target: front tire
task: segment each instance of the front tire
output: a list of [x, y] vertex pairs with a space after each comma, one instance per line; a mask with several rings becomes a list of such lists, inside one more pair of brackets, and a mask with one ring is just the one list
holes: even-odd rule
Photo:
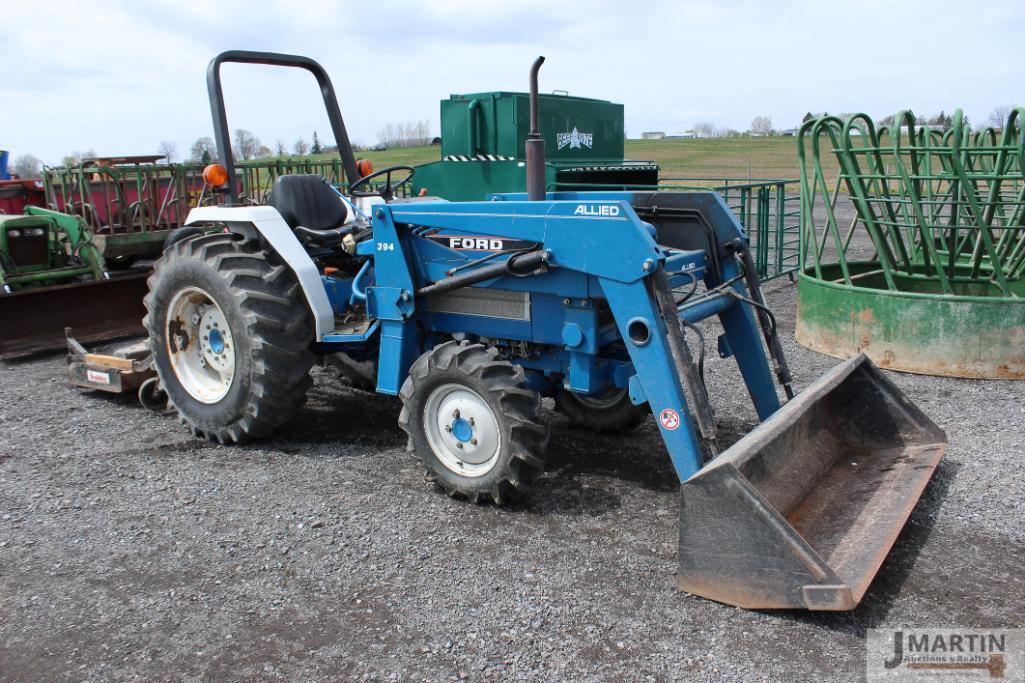
[[235, 235], [220, 233], [203, 237], [195, 237], [172, 244], [155, 265], [149, 280], [144, 324], [149, 334], [155, 367], [170, 404], [196, 436], [224, 443], [241, 443], [268, 436], [301, 409], [312, 381], [309, 372], [315, 359], [309, 349], [314, 336], [311, 315], [292, 271], [252, 243]]
[[538, 393], [526, 387], [524, 368], [498, 358], [496, 350], [449, 341], [424, 354], [413, 364], [400, 392], [403, 405], [398, 422], [409, 438], [407, 449], [424, 463], [428, 476], [451, 495], [464, 497], [476, 503], [490, 499], [498, 505], [527, 496], [537, 476], [543, 472], [549, 431]]

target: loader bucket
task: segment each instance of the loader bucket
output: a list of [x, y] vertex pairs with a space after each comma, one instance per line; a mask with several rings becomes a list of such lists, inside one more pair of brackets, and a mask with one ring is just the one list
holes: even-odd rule
[[9, 359], [45, 351], [61, 350], [67, 347], [65, 328], [73, 327], [76, 338], [85, 343], [114, 339], [143, 333], [142, 320], [144, 313], [143, 299], [147, 292], [146, 273], [141, 273], [107, 280], [23, 289], [10, 294], [0, 294], [0, 359]]
[[756, 428], [682, 484], [678, 583], [681, 590], [725, 603], [752, 609], [795, 608], [815, 610], [851, 610], [859, 603], [918, 500], [947, 446], [946, 434], [930, 420], [862, 354], [833, 368]]

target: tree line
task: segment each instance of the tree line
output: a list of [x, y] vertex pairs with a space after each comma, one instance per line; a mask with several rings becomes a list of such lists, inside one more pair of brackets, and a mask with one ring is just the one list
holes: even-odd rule
[[[778, 135], [781, 131], [774, 127], [772, 116], [756, 116], [752, 121], [749, 129], [743, 132], [727, 127], [720, 127], [712, 121], [700, 121], [694, 124], [691, 131], [695, 136], [705, 138], [721, 138], [740, 137], [745, 135], [766, 136]], [[916, 125], [926, 125], [945, 129], [953, 126], [953, 116], [941, 110], [938, 114], [931, 116], [916, 116]], [[1001, 105], [994, 108], [987, 117], [987, 124], [996, 129], [1002, 129], [1014, 107], [1007, 105]], [[889, 115], [875, 121], [876, 127], [884, 125], [890, 126], [894, 125], [895, 115]], [[808, 112], [802, 119], [802, 123], [828, 115], [828, 111], [815, 114]], [[849, 116], [849, 112], [835, 115], [842, 120]], [[968, 116], [963, 116], [964, 123], [969, 123]]]
[[387, 147], [414, 147], [425, 146], [431, 142], [429, 122], [423, 119], [423, 121], [395, 124], [388, 124], [378, 132], [378, 143]]
[[[246, 129], [236, 129], [232, 137], [232, 149], [235, 159], [248, 160], [261, 158], [314, 155], [335, 151], [335, 147], [325, 147], [320, 140], [318, 133], [314, 131], [309, 142], [301, 135], [289, 147], [281, 138], [276, 141], [273, 149], [263, 144], [259, 138]], [[388, 147], [408, 147], [425, 146], [431, 142], [429, 122], [425, 120], [403, 124], [388, 124], [377, 134], [379, 144]], [[771, 136], [779, 134], [770, 116], [755, 116], [748, 132], [721, 127], [710, 121], [700, 121], [694, 124], [692, 132], [699, 137], [714, 138], [739, 137], [745, 135]], [[22, 154], [10, 162], [9, 173], [21, 178], [35, 178], [41, 176], [42, 162], [32, 154]], [[185, 161], [206, 164], [217, 159], [216, 145], [211, 137], [204, 136], [194, 142]], [[987, 124], [1001, 131], [1013, 109], [1011, 105], [998, 105], [987, 115]], [[942, 110], [934, 116], [916, 116], [916, 124], [944, 128], [949, 128], [953, 123], [953, 117]], [[62, 166], [80, 166], [83, 161], [97, 156], [96, 151], [91, 148], [84, 151], [74, 151], [62, 158]], [[176, 143], [164, 139], [157, 147], [165, 163], [174, 163], [180, 160]], [[894, 114], [876, 120], [876, 126], [894, 125]], [[808, 112], [802, 119], [802, 123], [829, 114]], [[844, 113], [837, 116], [842, 119], [849, 115]], [[359, 145], [354, 144], [356, 150], [364, 149]], [[965, 124], [969, 123], [968, 117], [964, 116]]]
[[712, 121], [700, 121], [694, 124], [691, 131], [696, 137], [707, 138], [728, 138], [741, 137], [746, 135], [769, 136], [780, 133], [773, 126], [772, 116], [756, 116], [752, 121], [750, 127], [746, 132], [726, 127], [720, 127]]
[[[947, 129], [953, 125], [953, 116], [942, 109], [938, 114], [931, 116], [915, 115], [915, 125]], [[1013, 108], [1011, 105], [998, 105], [987, 115], [986, 125], [998, 130], [1002, 130]], [[888, 115], [875, 121], [876, 127], [884, 126], [892, 126], [896, 124], [895, 115]], [[813, 114], [809, 111], [803, 119], [802, 123], [819, 117], [828, 115], [828, 113]], [[965, 125], [970, 125], [970, 120], [967, 115], [963, 115], [963, 121]], [[849, 116], [848, 112], [836, 115], [842, 120]], [[903, 120], [899, 125], [904, 125]]]
[[[232, 135], [232, 155], [237, 160], [249, 160], [274, 157], [317, 155], [333, 150], [334, 147], [325, 147], [315, 130], [309, 142], [301, 135], [289, 146], [280, 138], [275, 141], [273, 149], [264, 144], [256, 135], [245, 129], [236, 129]], [[191, 147], [187, 161], [197, 163], [210, 163], [217, 159], [217, 149], [213, 138], [204, 136], [197, 139]], [[169, 150], [162, 143], [160, 150], [168, 164], [177, 160], [174, 147]]]

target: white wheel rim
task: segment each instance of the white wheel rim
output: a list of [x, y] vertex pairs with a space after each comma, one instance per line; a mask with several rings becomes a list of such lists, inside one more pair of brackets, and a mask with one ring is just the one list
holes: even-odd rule
[[572, 394], [581, 404], [594, 409], [606, 409], [611, 408], [618, 404], [629, 390], [625, 388], [614, 388], [602, 394], [594, 395]]
[[180, 383], [193, 398], [207, 404], [216, 403], [226, 395], [232, 386], [235, 370], [235, 346], [229, 326], [221, 309], [208, 293], [196, 287], [186, 287], [176, 293], [168, 309], [166, 336], [170, 363]]
[[480, 477], [492, 470], [497, 463], [501, 444], [501, 433], [497, 417], [488, 404], [480, 395], [465, 386], [457, 384], [445, 384], [433, 390], [425, 403], [423, 421], [429, 445], [436, 456], [446, 468], [459, 475], [470, 477]]

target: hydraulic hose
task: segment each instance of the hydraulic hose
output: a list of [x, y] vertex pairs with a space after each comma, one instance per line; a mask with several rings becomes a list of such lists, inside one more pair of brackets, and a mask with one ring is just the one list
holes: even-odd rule
[[745, 272], [744, 276], [751, 296], [749, 301], [734, 290], [730, 290], [735, 297], [753, 305], [755, 309], [778, 381], [783, 388], [788, 400], [794, 398], [794, 392], [791, 385], [792, 377], [779, 339], [777, 327], [773, 316], [765, 303], [761, 289], [761, 285], [754, 262], [749, 249], [745, 247], [737, 249], [742, 258]]
[[360, 291], [359, 286], [360, 282], [370, 267], [372, 262], [372, 259], [367, 259], [361, 267], [351, 284], [351, 289], [350, 304], [358, 300], [365, 302], [367, 298], [367, 295], [365, 291]]
[[421, 296], [440, 293], [486, 281], [492, 279], [509, 275], [521, 277], [527, 277], [548, 271], [548, 252], [541, 250], [512, 255], [504, 261], [480, 267], [468, 272], [463, 272], [450, 276], [417, 290], [416, 295]]

